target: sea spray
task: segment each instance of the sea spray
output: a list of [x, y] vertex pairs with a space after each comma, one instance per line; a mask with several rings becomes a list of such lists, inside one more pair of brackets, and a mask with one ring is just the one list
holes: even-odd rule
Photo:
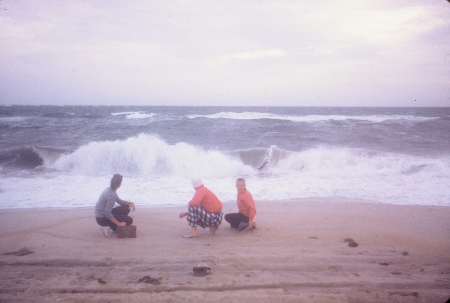
[[392, 204], [450, 205], [450, 108], [313, 108], [291, 107], [180, 107], [84, 106], [0, 106], [0, 208], [92, 207], [114, 173], [120, 173], [125, 177], [118, 196], [135, 201], [140, 206], [186, 204], [194, 192], [189, 181], [191, 175], [200, 175], [207, 186], [213, 190], [222, 201], [236, 201], [235, 178], [246, 177], [248, 187], [256, 200], [275, 200], [330, 197], [359, 199]]
[[254, 169], [231, 156], [215, 150], [207, 150], [182, 142], [172, 145], [168, 144], [156, 136], [144, 134], [122, 140], [99, 142], [93, 142], [81, 147], [74, 152], [63, 156], [53, 164], [52, 168], [62, 171], [76, 174], [93, 175], [112, 174], [116, 172], [152, 177], [165, 176], [176, 176], [188, 178], [193, 175], [200, 175], [206, 177], [223, 177], [235, 175], [247, 175], [255, 173]]

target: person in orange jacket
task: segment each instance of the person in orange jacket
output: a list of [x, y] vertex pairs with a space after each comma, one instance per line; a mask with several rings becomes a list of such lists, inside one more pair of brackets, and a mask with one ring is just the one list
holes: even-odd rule
[[198, 238], [197, 225], [203, 228], [209, 227], [211, 235], [214, 235], [222, 221], [223, 216], [222, 209], [222, 203], [213, 192], [206, 188], [200, 179], [193, 179], [191, 182], [196, 191], [192, 199], [188, 204], [188, 212], [184, 212], [180, 213], [179, 218], [187, 217], [191, 231], [187, 234], [182, 236], [185, 238]]
[[225, 215], [225, 220], [229, 223], [232, 228], [237, 228], [241, 231], [255, 228], [256, 226], [254, 220], [256, 213], [256, 207], [252, 196], [250, 192], [246, 188], [246, 184], [245, 179], [241, 178], [236, 179], [237, 197], [237, 204], [239, 212], [237, 213], [230, 213]]

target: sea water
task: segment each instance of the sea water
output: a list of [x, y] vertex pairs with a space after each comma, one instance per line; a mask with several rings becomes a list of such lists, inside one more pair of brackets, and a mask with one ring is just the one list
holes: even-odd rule
[[186, 205], [194, 193], [189, 180], [194, 176], [202, 178], [206, 186], [215, 192], [222, 201], [236, 201], [235, 179], [243, 176], [247, 181], [247, 187], [256, 200], [278, 200], [312, 198], [335, 198], [360, 199], [382, 203], [410, 205], [414, 204], [450, 206], [450, 108], [362, 108], [298, 107], [163, 107], [111, 106], [0, 106], [0, 209], [27, 208], [67, 208], [92, 207], [114, 173], [121, 173], [125, 177], [118, 193], [121, 198], [143, 206]]

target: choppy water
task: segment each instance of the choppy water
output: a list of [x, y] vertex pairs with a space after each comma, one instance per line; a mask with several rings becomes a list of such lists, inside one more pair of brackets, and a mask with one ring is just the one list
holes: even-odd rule
[[286, 107], [163, 107], [17, 106], [0, 106], [0, 209], [39, 207], [82, 207], [94, 205], [101, 191], [107, 186], [112, 173], [121, 173], [125, 180], [118, 192], [121, 198], [133, 200], [139, 205], [156, 205], [185, 204], [194, 193], [189, 181], [193, 175], [202, 176], [206, 186], [213, 190], [223, 201], [233, 201], [235, 197], [234, 179], [245, 176], [249, 190], [259, 200], [319, 197], [337, 197], [363, 199], [395, 204], [450, 205], [450, 108], [322, 108]]

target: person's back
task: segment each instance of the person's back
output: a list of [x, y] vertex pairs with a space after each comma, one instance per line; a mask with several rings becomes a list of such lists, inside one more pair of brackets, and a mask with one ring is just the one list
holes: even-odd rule
[[187, 234], [182, 236], [185, 238], [198, 238], [197, 225], [203, 228], [209, 227], [211, 235], [214, 235], [222, 221], [223, 216], [222, 211], [222, 203], [213, 192], [205, 187], [200, 179], [194, 178], [191, 183], [195, 190], [195, 194], [189, 202], [188, 205], [188, 211], [179, 214], [179, 218], [186, 218], [192, 230]]
[[191, 201], [189, 203], [190, 206], [200, 206], [204, 208], [209, 212], [214, 213], [216, 213], [222, 210], [222, 203], [214, 193], [203, 185], [200, 186], [195, 188], [196, 192], [193, 197]]
[[101, 218], [102, 217], [106, 217], [111, 218], [112, 215], [108, 217], [108, 212], [110, 215], [112, 207], [109, 210], [109, 212], [106, 211], [108, 200], [116, 201], [116, 193], [111, 187], [107, 187], [101, 194], [95, 206], [95, 217]]
[[[94, 212], [96, 221], [100, 227], [105, 236], [109, 237], [112, 231], [116, 231], [118, 226], [124, 226], [133, 224], [133, 219], [128, 215], [130, 211], [134, 211], [135, 207], [134, 203], [130, 201], [126, 201], [119, 198], [116, 191], [121, 185], [123, 177], [119, 174], [114, 174], [110, 182], [110, 187], [106, 188], [101, 194], [95, 206]], [[114, 207], [116, 202], [121, 206]]]

